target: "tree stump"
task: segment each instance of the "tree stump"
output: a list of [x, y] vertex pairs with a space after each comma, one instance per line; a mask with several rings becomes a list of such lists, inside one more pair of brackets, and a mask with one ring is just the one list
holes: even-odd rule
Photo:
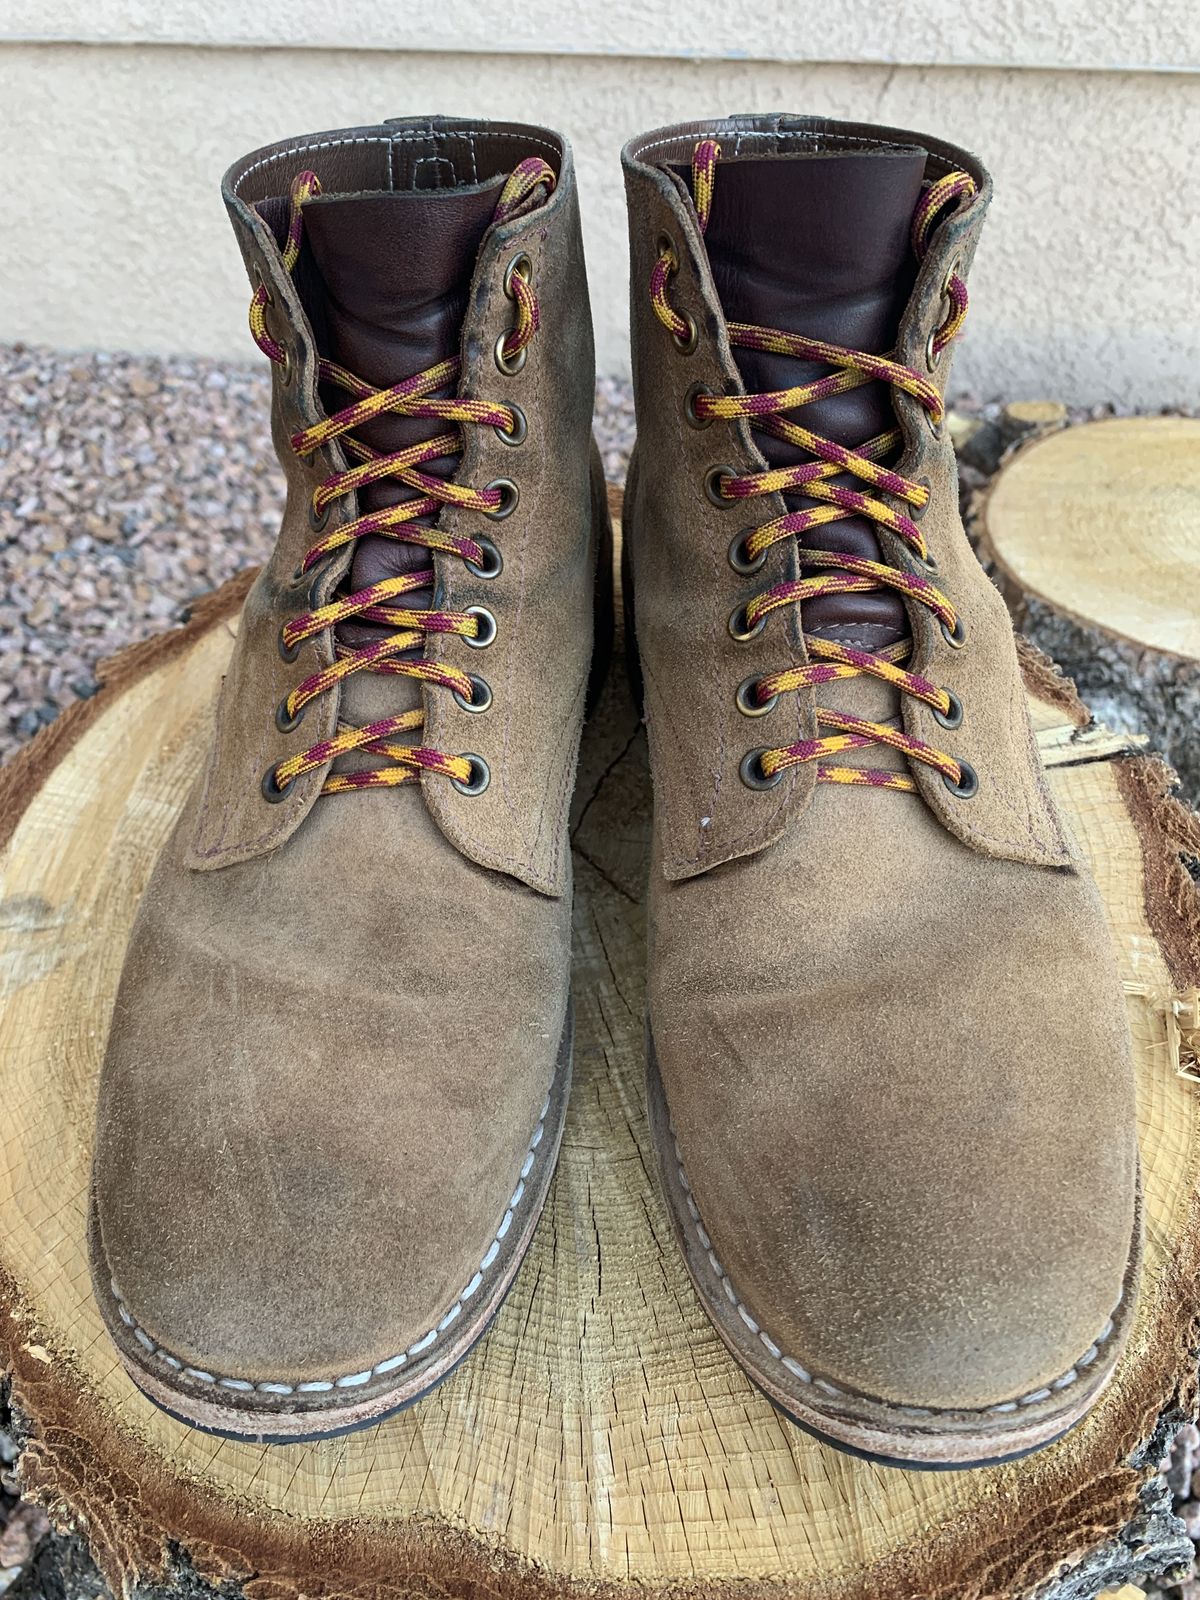
[[1144, 731], [1178, 771], [1186, 795], [1200, 802], [1200, 463], [1200, 420], [1172, 416], [1105, 420], [1039, 434], [1016, 450], [1002, 465], [977, 514], [981, 557], [990, 564], [1019, 627], [1072, 676], [1097, 717], [1117, 727]]
[[1172, 1431], [1195, 1407], [1200, 1204], [1200, 1103], [1192, 1080], [1200, 904], [1180, 856], [1200, 856], [1200, 823], [1168, 797], [1169, 773], [1088, 723], [1079, 700], [1041, 657], [1025, 652], [1028, 693], [1050, 781], [1092, 860], [1121, 951], [1137, 1053], [1149, 1247], [1139, 1320], [1125, 1361], [1097, 1410], [1064, 1441], [1020, 1463], [966, 1473], [905, 1473], [840, 1456], [792, 1426], [740, 1375], [697, 1306], [650, 1171], [643, 1106], [643, 910], [649, 812], [645, 743], [618, 661], [585, 741], [575, 809], [577, 1077], [557, 1179], [529, 1256], [494, 1326], [465, 1363], [432, 1397], [374, 1429], [315, 1444], [265, 1448], [211, 1438], [178, 1425], [142, 1397], [120, 1367], [91, 1298], [83, 1241], [95, 1083], [133, 909], [206, 745], [212, 699], [234, 635], [244, 579], [203, 602], [185, 628], [118, 657], [97, 696], [53, 723], [0, 778], [0, 1105], [0, 1351], [22, 1437], [21, 1483], [65, 1532], [44, 1546], [27, 1592], [96, 1593], [84, 1541], [110, 1588], [143, 1597], [487, 1600], [701, 1600], [969, 1600], [1031, 1593], [1080, 1600], [1183, 1563], [1192, 1552], [1156, 1470]]

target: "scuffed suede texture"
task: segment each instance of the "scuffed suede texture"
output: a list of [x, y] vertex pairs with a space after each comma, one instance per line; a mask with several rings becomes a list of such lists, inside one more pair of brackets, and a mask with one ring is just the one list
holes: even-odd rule
[[1133, 1228], [1137, 1152], [1124, 1004], [1095, 888], [1085, 875], [989, 859], [949, 836], [918, 797], [819, 785], [807, 817], [772, 848], [679, 884], [651, 874], [649, 1011], [656, 1054], [687, 1173], [714, 1250], [752, 1314], [783, 1352], [836, 1385], [908, 1405], [974, 1408], [1009, 1401], [1065, 1374], [1094, 1341], [1119, 1300]]
[[[758, 574], [739, 577], [726, 557], [733, 536], [782, 513], [779, 496], [718, 510], [703, 493], [708, 469], [760, 470], [762, 455], [743, 423], [688, 426], [684, 400], [691, 385], [744, 393], [686, 184], [663, 165], [686, 164], [697, 138], [716, 137], [727, 154], [923, 147], [929, 179], [961, 167], [976, 179], [977, 197], [938, 226], [900, 325], [897, 359], [926, 372], [926, 340], [947, 314], [942, 291], [950, 270], [966, 275], [991, 190], [985, 171], [966, 153], [910, 133], [792, 117], [746, 117], [658, 131], [627, 146], [638, 443], [624, 521], [655, 786], [655, 841], [649, 900], [649, 1010], [653, 1046], [686, 1171], [711, 1247], [751, 1315], [781, 1351], [833, 1385], [900, 1406], [974, 1410], [1015, 1400], [1066, 1374], [1100, 1334], [1118, 1302], [1135, 1241], [1136, 1149], [1132, 1063], [1123, 1000], [1099, 898], [1057, 816], [1033, 745], [1008, 614], [968, 546], [959, 517], [952, 447], [913, 400], [893, 397], [904, 441], [898, 471], [932, 486], [921, 526], [938, 566], [934, 578], [963, 617], [967, 643], [955, 650], [925, 607], [908, 605], [915, 647], [908, 667], [953, 690], [965, 708], [961, 727], [947, 732], [923, 704], [901, 696], [904, 728], [976, 768], [978, 794], [956, 799], [936, 772], [916, 764], [917, 795], [816, 783], [809, 763], [764, 793], [746, 788], [737, 770], [746, 752], [814, 734], [813, 691], [785, 694], [769, 715], [751, 721], [735, 708], [738, 683], [806, 660], [798, 614], [777, 612], [753, 641], [734, 643], [725, 625], [732, 610], [798, 570], [794, 540], [774, 546]], [[648, 286], [661, 234], [675, 239], [679, 266], [667, 293], [700, 327], [696, 352], [683, 355], [653, 312]], [[817, 690], [818, 701], [874, 718], [900, 715], [892, 689], [858, 679]], [[904, 767], [897, 753], [874, 748], [834, 758], [859, 765]], [[897, 536], [878, 530], [886, 561], [923, 571]], [[931, 369], [944, 391], [948, 355]]]
[[[210, 1372], [258, 1381], [318, 1379], [371, 1366], [425, 1335], [467, 1285], [501, 1222], [549, 1088], [567, 1005], [570, 903], [476, 866], [448, 847], [413, 787], [323, 798], [292, 838], [272, 852], [220, 872], [194, 873], [180, 859], [194, 801], [156, 867], [138, 915], [119, 990], [100, 1093], [94, 1168], [95, 1197], [105, 1257], [133, 1315], [164, 1346]], [[436, 908], [436, 947], [428, 950], [430, 908]]]
[[[436, 121], [314, 135], [245, 158], [226, 179], [226, 198], [250, 273], [269, 285], [268, 327], [290, 356], [274, 373], [273, 432], [289, 494], [278, 545], [250, 593], [220, 701], [210, 758], [157, 864], [132, 932], [101, 1081], [92, 1189], [99, 1269], [115, 1278], [130, 1313], [153, 1340], [208, 1374], [289, 1385], [361, 1371], [402, 1351], [433, 1329], [477, 1273], [517, 1190], [564, 1040], [569, 1000], [571, 875], [565, 823], [592, 651], [592, 582], [608, 516], [589, 434], [594, 382], [591, 333], [570, 151], [546, 130]], [[263, 798], [263, 773], [335, 730], [339, 692], [314, 700], [292, 734], [276, 727], [279, 701], [333, 655], [330, 634], [303, 644], [291, 664], [279, 654], [281, 625], [332, 594], [350, 566], [352, 545], [306, 578], [295, 571], [315, 539], [308, 510], [313, 487], [346, 463], [337, 444], [299, 462], [289, 437], [320, 418], [315, 335], [257, 205], [286, 192], [297, 171], [315, 169], [327, 194], [487, 180], [534, 153], [553, 161], [559, 181], [546, 206], [487, 235], [476, 262], [463, 336], [463, 394], [518, 402], [529, 421], [524, 445], [472, 440], [457, 476], [477, 486], [500, 474], [518, 483], [521, 504], [506, 521], [458, 515], [455, 530], [494, 538], [505, 568], [491, 583], [437, 561], [438, 606], [488, 605], [498, 620], [496, 644], [453, 657], [492, 684], [494, 708], [479, 716], [457, 712], [444, 688], [427, 693], [424, 743], [487, 754], [493, 778], [485, 798], [458, 797], [445, 779], [318, 798], [325, 770], [300, 779], [279, 804]], [[523, 373], [504, 378], [491, 353], [514, 316], [502, 276], [519, 249], [530, 253], [542, 320]], [[406, 680], [358, 673], [352, 717], [398, 710]], [[349, 495], [334, 516], [356, 514]]]

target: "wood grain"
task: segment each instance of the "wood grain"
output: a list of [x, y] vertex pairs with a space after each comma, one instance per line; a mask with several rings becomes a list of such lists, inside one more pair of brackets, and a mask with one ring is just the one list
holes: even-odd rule
[[1002, 468], [988, 497], [985, 521], [989, 552], [1002, 576], [1019, 590], [1088, 625], [1100, 627], [1132, 645], [1194, 661], [1200, 658], [1200, 419], [1164, 416], [1105, 420], [1046, 433], [1015, 454]]
[[1051, 422], [1004, 460], [990, 490], [978, 500], [974, 518], [980, 555], [995, 577], [1018, 627], [1067, 671], [1098, 716], [1120, 730], [1140, 732], [1175, 768], [1188, 801], [1200, 805], [1200, 516], [1200, 420], [1176, 417], [1109, 419], [1067, 428]]
[[0, 1362], [11, 1370], [13, 1402], [28, 1427], [22, 1482], [63, 1524], [84, 1533], [109, 1584], [178, 1595], [214, 1579], [258, 1600], [306, 1596], [746, 1596], [838, 1600], [1021, 1595], [1053, 1579], [1061, 1596], [1092, 1595], [1182, 1559], [1188, 1548], [1152, 1480], [1167, 1431], [1193, 1407], [1200, 1103], [1176, 1069], [1192, 1044], [1175, 1008], [1200, 979], [1200, 912], [1179, 855], [1200, 846], [1197, 823], [1168, 799], [1162, 770], [1083, 729], [1084, 711], [1046, 662], [1024, 653], [1031, 703], [1051, 782], [1095, 869], [1119, 945], [1136, 1045], [1149, 1238], [1141, 1312], [1126, 1361], [1097, 1412], [1067, 1440], [1023, 1463], [974, 1473], [909, 1474], [847, 1459], [792, 1428], [741, 1376], [708, 1326], [686, 1279], [649, 1166], [642, 1091], [643, 913], [650, 802], [644, 740], [618, 665], [587, 733], [575, 806], [577, 1078], [558, 1176], [528, 1260], [492, 1330], [461, 1369], [426, 1402], [373, 1430], [318, 1444], [263, 1448], [206, 1437], [176, 1424], [141, 1398], [118, 1363], [91, 1298], [82, 1239], [95, 1086], [127, 933], [138, 897], [200, 761], [241, 595], [236, 589], [209, 602], [187, 632], [116, 666], [100, 695], [2, 777], [0, 798], [10, 833], [0, 855]]

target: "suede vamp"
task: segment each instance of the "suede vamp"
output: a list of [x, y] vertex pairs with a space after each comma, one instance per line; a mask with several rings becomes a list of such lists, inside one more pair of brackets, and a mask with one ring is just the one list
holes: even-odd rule
[[1136, 1150], [1131, 1058], [1123, 1001], [1098, 894], [1086, 875], [982, 857], [944, 831], [918, 796], [818, 785], [807, 818], [770, 849], [678, 884], [652, 871], [650, 1005], [654, 1045], [686, 1171], [714, 1251], [748, 1310], [785, 1354], [839, 1387], [909, 1406], [975, 1409], [1009, 1401], [1063, 1377], [1099, 1336], [1120, 1298], [1134, 1230]]
[[100, 1099], [93, 1187], [106, 1262], [132, 1315], [162, 1346], [208, 1371], [254, 1381], [319, 1379], [373, 1365], [421, 1338], [450, 1307], [480, 1266], [514, 1192], [552, 1077], [568, 1004], [570, 898], [549, 899], [450, 850], [412, 787], [321, 798], [298, 833], [271, 854], [212, 874], [190, 871], [180, 859], [194, 821], [194, 795], [161, 857], [139, 912], [119, 991]]

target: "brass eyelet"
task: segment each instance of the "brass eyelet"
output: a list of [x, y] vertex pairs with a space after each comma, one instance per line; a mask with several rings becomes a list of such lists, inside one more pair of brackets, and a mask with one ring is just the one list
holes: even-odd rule
[[509, 478], [498, 478], [485, 485], [485, 490], [498, 490], [501, 494], [500, 504], [494, 509], [484, 513], [493, 520], [503, 520], [510, 516], [517, 506], [520, 496], [518, 485]]
[[716, 398], [715, 392], [703, 384], [695, 383], [687, 392], [684, 404], [685, 419], [690, 426], [698, 430], [703, 430], [713, 425], [714, 418], [699, 416], [695, 409], [695, 401], [698, 396], [703, 395]]
[[656, 252], [659, 257], [670, 254], [677, 268], [679, 260], [679, 252], [676, 242], [670, 233], [663, 231], [658, 234], [656, 241]]
[[723, 465], [710, 468], [704, 479], [704, 490], [709, 501], [721, 510], [729, 510], [735, 503], [734, 499], [721, 493], [720, 484], [723, 479], [737, 477], [737, 471], [734, 467]]
[[478, 564], [464, 559], [464, 564], [467, 570], [477, 577], [489, 581], [498, 577], [503, 569], [503, 559], [497, 546], [489, 539], [484, 536], [475, 537], [475, 543], [481, 547], [486, 558], [484, 563]]
[[289, 647], [286, 643], [282, 627], [277, 639], [280, 658], [287, 664], [291, 664], [296, 661], [303, 641], [299, 641], [294, 645]]
[[939, 623], [943, 637], [953, 648], [960, 648], [966, 643], [966, 629], [961, 615], [956, 617], [955, 625], [953, 629], [948, 628], [943, 620], [939, 619]]
[[256, 262], [251, 266], [251, 273], [254, 295], [261, 289], [264, 296], [264, 303], [272, 308], [275, 304], [273, 292], [267, 282], [260, 265]]
[[466, 615], [476, 617], [480, 624], [480, 631], [475, 637], [463, 636], [464, 642], [472, 648], [479, 649], [486, 648], [494, 642], [498, 631], [495, 617], [488, 609], [480, 606], [471, 606], [466, 609]]
[[[941, 290], [941, 303], [939, 307], [939, 319], [927, 339], [925, 349], [925, 359], [927, 368], [932, 374], [941, 355], [934, 348], [937, 335], [953, 312], [953, 302], [950, 291], [950, 283], [956, 273], [961, 258], [957, 257], [952, 260], [943, 279]], [[946, 316], [941, 315], [943, 308], [947, 312]]]
[[778, 693], [772, 695], [765, 701], [759, 701], [754, 695], [762, 679], [757, 674], [745, 679], [738, 687], [735, 698], [738, 710], [747, 717], [759, 717], [767, 715], [774, 710], [779, 700]]
[[514, 425], [511, 431], [502, 428], [498, 426], [494, 428], [494, 432], [501, 442], [511, 447], [518, 447], [524, 443], [528, 434], [527, 420], [524, 412], [519, 406], [509, 405], [508, 409], [512, 411], [514, 419]]
[[747, 622], [745, 606], [738, 606], [730, 615], [728, 622], [728, 628], [733, 640], [740, 642], [746, 642], [757, 636], [765, 626], [766, 620], [766, 615], [761, 616], [751, 627]]
[[307, 596], [307, 610], [312, 611], [318, 609], [321, 603], [320, 592], [323, 583], [336, 556], [336, 554], [315, 565], [311, 570]]
[[516, 296], [512, 284], [513, 277], [518, 274], [528, 283], [532, 277], [533, 265], [529, 253], [521, 252], [509, 262], [505, 272], [503, 281], [504, 293], [511, 300], [515, 300]]
[[502, 332], [497, 338], [494, 348], [494, 357], [495, 363], [500, 372], [508, 376], [513, 376], [521, 372], [525, 366], [529, 347], [524, 346], [511, 357], [505, 355], [504, 347], [509, 332]]
[[964, 712], [961, 700], [951, 691], [947, 689], [943, 691], [948, 695], [950, 702], [949, 710], [944, 713], [940, 711], [935, 707], [931, 707], [934, 718], [941, 727], [947, 730], [954, 730], [961, 726], [963, 720]]
[[326, 503], [319, 513], [316, 509], [314, 500], [310, 496], [308, 504], [308, 519], [311, 530], [316, 533], [321, 533], [327, 528], [330, 516], [330, 503]]
[[287, 709], [288, 696], [285, 696], [278, 704], [275, 715], [275, 722], [279, 731], [283, 733], [289, 733], [295, 730], [303, 719], [307, 708], [307, 704], [303, 705], [294, 715], [290, 714]]
[[768, 775], [763, 772], [761, 763], [766, 751], [760, 748], [748, 752], [743, 758], [739, 766], [739, 774], [743, 783], [752, 790], [767, 790], [776, 786], [783, 776], [783, 770]]
[[960, 780], [956, 785], [946, 774], [942, 775], [944, 785], [955, 798], [970, 799], [978, 792], [979, 780], [975, 769], [966, 761], [957, 758], [961, 773]]
[[293, 360], [288, 347], [281, 344], [282, 358], [279, 364], [280, 380], [283, 387], [290, 387], [293, 374]]
[[464, 796], [473, 797], [482, 794], [487, 788], [490, 782], [490, 770], [486, 761], [480, 756], [471, 752], [464, 752], [462, 757], [471, 763], [472, 777], [465, 782], [455, 778], [450, 779], [452, 787]]
[[493, 697], [491, 689], [485, 680], [473, 674], [468, 674], [472, 687], [472, 699], [468, 700], [458, 690], [451, 690], [452, 697], [462, 710], [469, 713], [476, 714], [488, 711], [492, 705]]
[[280, 787], [277, 781], [277, 766], [272, 766], [267, 770], [262, 779], [261, 790], [264, 799], [273, 804], [283, 801], [291, 791], [296, 781], [295, 777]]
[[917, 486], [922, 487], [929, 491], [930, 496], [922, 505], [914, 506], [905, 503], [903, 510], [913, 522], [922, 520], [928, 510], [931, 503], [932, 489], [932, 482], [926, 475], [912, 480]]
[[682, 336], [672, 328], [671, 337], [676, 347], [682, 355], [688, 356], [695, 352], [698, 345], [699, 335], [698, 325], [694, 317], [685, 310], [676, 312], [686, 325], [686, 331]]
[[763, 550], [757, 557], [751, 558], [747, 556], [745, 547], [750, 536], [758, 530], [754, 528], [747, 528], [738, 533], [731, 542], [727, 554], [729, 565], [738, 575], [747, 576], [757, 573], [763, 566], [767, 558], [768, 550]]

